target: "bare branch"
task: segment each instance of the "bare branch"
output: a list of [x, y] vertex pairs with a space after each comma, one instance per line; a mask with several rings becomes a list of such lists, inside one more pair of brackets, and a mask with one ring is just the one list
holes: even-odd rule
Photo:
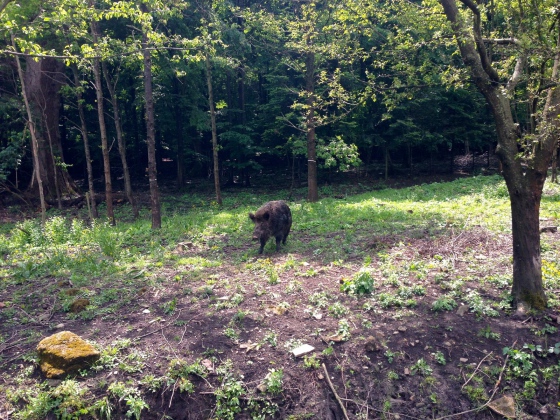
[[490, 38], [483, 38], [484, 43], [490, 43], [498, 45], [510, 45], [508, 44], [520, 45], [520, 41], [518, 39], [514, 38], [500, 38], [496, 39]]
[[471, 0], [459, 0], [472, 11], [474, 15], [473, 26], [473, 33], [478, 53], [482, 66], [484, 70], [493, 82], [499, 82], [499, 76], [496, 70], [492, 67], [482, 36], [481, 21], [481, 17], [480, 12], [476, 4]]
[[513, 91], [521, 79], [526, 60], [526, 55], [523, 53], [518, 57], [514, 71], [506, 86], [506, 88], [509, 92]]

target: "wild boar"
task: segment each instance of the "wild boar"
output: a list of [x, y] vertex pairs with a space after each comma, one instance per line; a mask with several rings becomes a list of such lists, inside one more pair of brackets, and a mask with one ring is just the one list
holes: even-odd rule
[[279, 251], [281, 241], [284, 245], [292, 225], [292, 218], [290, 209], [284, 201], [269, 201], [262, 206], [254, 213], [249, 213], [249, 217], [255, 224], [252, 240], [260, 240], [259, 254], [262, 254], [265, 244], [271, 237], [275, 237], [276, 241], [276, 250]]

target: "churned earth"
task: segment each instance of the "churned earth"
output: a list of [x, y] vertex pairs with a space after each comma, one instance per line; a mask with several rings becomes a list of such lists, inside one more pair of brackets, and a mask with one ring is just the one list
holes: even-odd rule
[[[181, 241], [161, 243], [161, 257], [152, 265], [127, 266], [122, 258], [96, 255], [94, 264], [112, 267], [104, 277], [94, 273], [87, 279], [15, 263], [11, 253], [0, 258], [0, 419], [29, 418], [258, 419], [410, 419], [493, 419], [510, 408], [518, 418], [559, 419], [559, 347], [557, 294], [560, 288], [558, 232], [543, 232], [545, 281], [551, 305], [545, 312], [514, 316], [508, 298], [511, 285], [511, 236], [474, 223], [465, 229], [430, 221], [384, 232], [361, 225], [359, 229], [345, 228], [318, 237], [309, 223], [298, 226], [296, 210], [293, 228], [286, 245], [277, 253], [271, 240], [261, 255], [257, 255], [258, 245], [250, 242], [250, 231], [244, 232], [245, 241], [224, 232], [211, 238], [190, 236], [187, 229]], [[67, 329], [94, 343], [103, 354], [97, 364], [66, 380], [45, 380], [37, 365], [34, 351], [40, 339]], [[29, 408], [37, 403], [26, 389], [45, 396], [51, 406], [49, 415], [34, 417]], [[66, 249], [87, 263], [91, 250], [83, 248]], [[138, 243], [120, 243], [123, 249], [142, 252]], [[297, 358], [293, 351], [305, 344], [313, 349]], [[73, 310], [76, 299], [88, 299], [90, 303]], [[342, 203], [346, 198], [336, 188], [332, 195]], [[505, 396], [505, 408], [494, 407], [494, 402]]]

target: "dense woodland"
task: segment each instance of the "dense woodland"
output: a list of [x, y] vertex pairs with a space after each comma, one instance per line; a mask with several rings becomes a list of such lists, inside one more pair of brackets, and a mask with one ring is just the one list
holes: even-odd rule
[[149, 185], [153, 228], [161, 227], [159, 185], [163, 182], [181, 187], [194, 178], [212, 177], [218, 205], [222, 203], [221, 186], [236, 183], [248, 186], [264, 174], [307, 183], [309, 202], [318, 200], [318, 180], [352, 168], [361, 176], [390, 177], [398, 171], [414, 173], [414, 165], [422, 164], [430, 171], [451, 171], [455, 154], [496, 153], [511, 197], [514, 249], [514, 300], [541, 308], [545, 304], [540, 268], [538, 215], [543, 186], [550, 164], [555, 172], [560, 91], [556, 89], [560, 54], [559, 10], [556, 1], [495, 1], [447, 0], [365, 2], [361, 0], [311, 1], [98, 1], [4, 1], [2, 15], [0, 182], [4, 191], [25, 199], [22, 190], [40, 198], [44, 217], [47, 204], [63, 206], [65, 199], [86, 195], [93, 217], [97, 217], [97, 197], [104, 196], [108, 218], [114, 222], [113, 191], [123, 189], [136, 215], [135, 190]]
[[[415, 163], [426, 163], [429, 171], [450, 171], [453, 155], [493, 151], [496, 141], [495, 130], [482, 96], [465, 81], [455, 86], [446, 83], [441, 71], [456, 60], [440, 41], [417, 47], [410, 36], [395, 27], [395, 20], [379, 14], [390, 14], [393, 6], [355, 2], [203, 2], [197, 3], [171, 2], [149, 5], [152, 11], [142, 14], [138, 2], [97, 2], [95, 12], [84, 2], [43, 2], [7, 6], [3, 19], [13, 19], [14, 47], [8, 35], [3, 50], [36, 51], [28, 56], [4, 54], [2, 61], [2, 181], [5, 188], [25, 190], [31, 182], [33, 166], [30, 136], [15, 56], [23, 68], [29, 102], [35, 117], [42, 162], [48, 169], [54, 161], [59, 169], [57, 181], [52, 170], [46, 170], [42, 181], [48, 201], [55, 204], [58, 190], [63, 197], [87, 191], [87, 182], [78, 186], [73, 181], [88, 180], [84, 136], [87, 135], [93, 179], [103, 178], [103, 132], [107, 143], [112, 183], [123, 178], [123, 162], [119, 155], [120, 139], [125, 150], [127, 164], [133, 184], [145, 184], [148, 158], [141, 19], [150, 19], [149, 45], [152, 63], [155, 130], [155, 151], [158, 176], [180, 187], [191, 178], [213, 176], [212, 115], [215, 119], [221, 184], [237, 182], [247, 185], [262, 172], [287, 172], [305, 180], [307, 169], [307, 136], [310, 117], [315, 130], [319, 176], [358, 166], [365, 176], [371, 163], [379, 164], [375, 176], [385, 176], [385, 160], [389, 176], [405, 172]], [[95, 66], [99, 67], [105, 130], [100, 127]], [[213, 109], [209, 109], [209, 79], [211, 83]], [[307, 100], [313, 94], [313, 118]]]

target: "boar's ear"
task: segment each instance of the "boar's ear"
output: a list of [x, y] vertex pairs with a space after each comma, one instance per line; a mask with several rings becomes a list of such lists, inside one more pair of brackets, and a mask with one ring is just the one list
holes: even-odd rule
[[249, 218], [253, 221], [255, 221], [255, 215], [253, 213], [249, 213]]
[[269, 212], [265, 212], [263, 215], [264, 220], [267, 221], [269, 220], [270, 216]]

